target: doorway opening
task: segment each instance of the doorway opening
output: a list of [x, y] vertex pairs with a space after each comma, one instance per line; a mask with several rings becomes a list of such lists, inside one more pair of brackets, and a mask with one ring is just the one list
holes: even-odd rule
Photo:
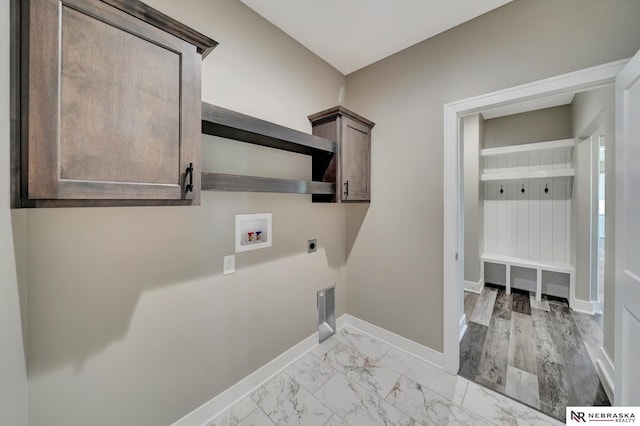
[[[626, 62], [625, 60], [577, 72], [445, 105], [445, 171], [444, 194], [445, 209], [444, 250], [444, 276], [445, 280], [444, 303], [444, 369], [453, 374], [458, 373], [460, 365], [460, 352], [459, 341], [468, 319], [464, 317], [464, 265], [466, 261], [463, 250], [465, 229], [463, 209], [464, 201], [463, 144], [463, 119], [487, 111], [502, 111], [523, 108], [525, 112], [535, 110], [535, 105], [549, 98], [585, 92], [612, 83]], [[519, 264], [511, 259], [493, 257], [498, 274], [502, 274], [505, 288], [507, 283], [531, 281], [537, 284], [537, 288], [525, 289], [529, 308], [534, 304], [542, 302], [538, 296], [532, 301], [530, 292], [540, 295], [540, 282], [555, 282], [563, 275], [563, 285], [567, 288], [566, 282], [571, 280], [572, 275], [568, 268], [560, 271], [548, 270], [546, 262], [541, 268], [539, 262], [535, 264]], [[595, 312], [594, 308], [601, 299], [587, 289], [588, 297], [582, 293], [566, 295], [567, 304], [582, 300], [589, 303], [590, 311]], [[514, 197], [524, 188], [526, 193], [537, 188], [515, 186], [510, 188], [503, 183], [503, 187], [495, 186], [494, 191], [515, 192]], [[572, 253], [570, 249], [564, 261], [573, 264]], [[574, 193], [571, 184], [564, 184], [566, 193]], [[549, 185], [542, 184], [539, 190], [544, 191]], [[584, 305], [578, 305], [579, 310], [586, 310]], [[554, 178], [558, 177], [551, 174], [545, 177]], [[570, 215], [569, 208], [563, 214]], [[613, 384], [607, 382], [605, 389]], [[552, 182], [553, 187], [557, 187], [557, 182]], [[580, 274], [575, 270], [573, 277]], [[515, 275], [509, 276], [512, 269]], [[571, 289], [577, 286], [568, 285]], [[547, 283], [547, 293], [550, 287]]]
[[[566, 406], [611, 405], [596, 373], [598, 352], [604, 339], [598, 276], [599, 151], [606, 129], [613, 131], [613, 89], [612, 85], [560, 98], [549, 98], [547, 106], [528, 111], [483, 112], [465, 117], [462, 121], [463, 148], [464, 236], [464, 317], [467, 329], [460, 342], [460, 375], [559, 419], [564, 419]], [[607, 123], [589, 137], [581, 137], [586, 132], [574, 124]], [[594, 115], [592, 105], [604, 106], [603, 113]]]

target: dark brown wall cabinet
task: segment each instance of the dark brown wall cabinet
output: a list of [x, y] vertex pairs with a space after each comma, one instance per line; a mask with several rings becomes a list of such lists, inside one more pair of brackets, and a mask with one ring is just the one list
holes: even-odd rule
[[313, 181], [331, 182], [336, 184], [336, 194], [332, 196], [319, 194], [313, 196], [313, 201], [320, 202], [368, 202], [371, 198], [371, 133], [374, 123], [343, 107], [339, 106], [314, 114], [308, 117], [312, 124], [314, 135], [335, 141], [337, 145], [336, 151], [337, 155], [327, 159], [319, 158], [313, 158]]
[[103, 205], [198, 204], [200, 191], [201, 96], [201, 56], [207, 54], [217, 43], [140, 2], [132, 0], [30, 0], [19, 2], [21, 59], [20, 130], [19, 156], [20, 179], [13, 182], [22, 207]]

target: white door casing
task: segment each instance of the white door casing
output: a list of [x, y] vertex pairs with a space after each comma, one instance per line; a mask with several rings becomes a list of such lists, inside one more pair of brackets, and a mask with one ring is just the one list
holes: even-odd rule
[[[578, 143], [575, 149], [576, 173], [574, 184], [574, 198], [577, 202], [576, 207], [576, 243], [575, 252], [576, 282], [581, 284], [582, 295], [577, 306], [575, 302], [571, 305], [581, 312], [594, 313], [594, 302], [597, 303], [597, 286], [598, 244], [597, 236], [598, 178], [597, 168], [598, 164], [598, 138], [595, 134]], [[588, 293], [584, 295], [584, 285]]]
[[631, 60], [620, 73], [616, 80], [616, 171], [615, 264], [615, 302], [616, 306], [615, 329], [615, 379], [614, 404], [622, 406], [640, 406], [640, 369], [638, 363], [640, 352], [640, 51]]
[[443, 309], [443, 369], [452, 374], [457, 374], [459, 369], [459, 342], [458, 338], [460, 313], [459, 299], [464, 289], [463, 263], [458, 260], [457, 253], [461, 253], [463, 248], [460, 240], [462, 229], [462, 208], [461, 197], [463, 189], [459, 178], [461, 174], [460, 150], [461, 132], [461, 117], [516, 103], [523, 104], [536, 102], [545, 97], [579, 92], [597, 88], [614, 82], [616, 77], [628, 61], [622, 60], [570, 73], [444, 105], [444, 184], [443, 271], [444, 278]]

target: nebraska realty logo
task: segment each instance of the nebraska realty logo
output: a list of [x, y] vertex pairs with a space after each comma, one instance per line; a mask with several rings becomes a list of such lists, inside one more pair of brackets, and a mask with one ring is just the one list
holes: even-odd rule
[[572, 425], [595, 422], [600, 423], [635, 423], [637, 418], [640, 413], [640, 407], [566, 407], [566, 425]]

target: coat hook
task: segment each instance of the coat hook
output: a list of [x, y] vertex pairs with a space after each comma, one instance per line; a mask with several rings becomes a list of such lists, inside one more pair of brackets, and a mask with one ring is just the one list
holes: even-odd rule
[[523, 185], [522, 183], [521, 193], [525, 193], [524, 183]]
[[500, 191], [500, 194], [503, 194], [504, 192], [503, 185], [501, 185], [500, 189], [499, 193]]
[[545, 193], [548, 193], [549, 192], [548, 183], [545, 185], [545, 190], [544, 188]]

